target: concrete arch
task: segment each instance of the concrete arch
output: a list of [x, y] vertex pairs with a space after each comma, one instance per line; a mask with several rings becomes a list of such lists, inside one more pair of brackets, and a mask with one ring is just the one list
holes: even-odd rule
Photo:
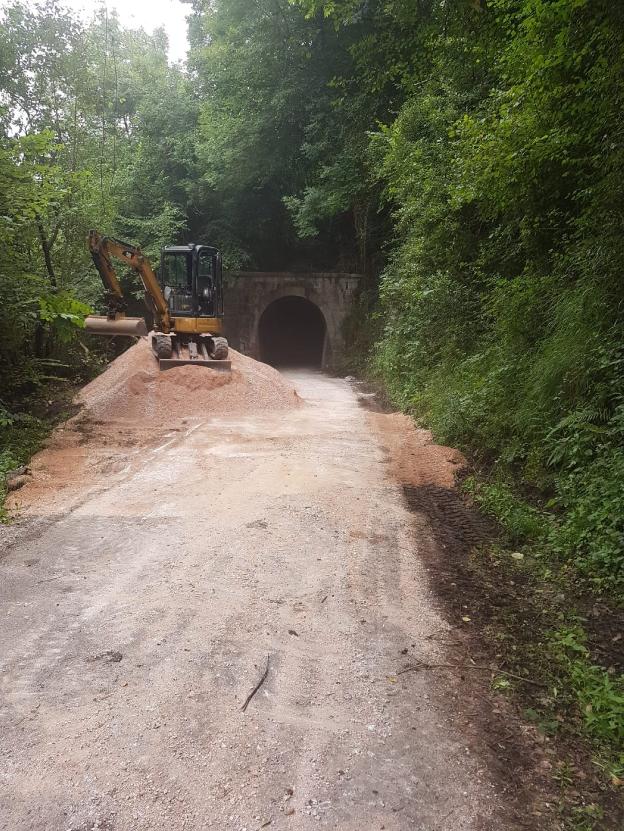
[[318, 304], [301, 294], [287, 294], [270, 301], [259, 316], [257, 326], [257, 338], [261, 361], [276, 366], [283, 366], [321, 368], [325, 363], [324, 358], [327, 342], [327, 326], [325, 316]]

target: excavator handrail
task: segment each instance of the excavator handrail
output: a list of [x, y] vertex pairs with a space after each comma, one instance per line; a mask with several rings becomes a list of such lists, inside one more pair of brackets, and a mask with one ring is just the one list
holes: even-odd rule
[[157, 312], [162, 320], [162, 327], [165, 332], [169, 332], [170, 322], [169, 308], [154, 272], [148, 259], [144, 256], [139, 248], [115, 238], [103, 236], [93, 229], [89, 233], [88, 242], [93, 261], [108, 292], [110, 316], [114, 317], [115, 313], [124, 309], [125, 305], [122, 289], [111, 262], [112, 256], [126, 263], [138, 273], [145, 290], [153, 302]]

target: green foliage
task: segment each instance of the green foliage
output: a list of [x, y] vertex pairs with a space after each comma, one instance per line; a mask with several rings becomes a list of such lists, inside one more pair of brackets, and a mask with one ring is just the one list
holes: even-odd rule
[[103, 291], [86, 246], [87, 231], [93, 227], [140, 243], [149, 255], [157, 256], [160, 247], [179, 238], [187, 228], [187, 210], [195, 176], [195, 131], [198, 105], [180, 68], [168, 67], [162, 37], [126, 30], [103, 7], [88, 25], [53, 0], [30, 4], [16, 0], [0, 12], [0, 80], [3, 92], [0, 114], [0, 317], [0, 381], [5, 401], [18, 403], [48, 374], [62, 373], [76, 361], [73, 343], [90, 306], [100, 304]]
[[561, 523], [552, 537], [552, 546], [561, 558], [572, 557], [579, 572], [584, 575], [599, 589], [616, 587], [624, 583], [624, 490], [622, 486], [624, 474], [624, 452], [620, 450], [610, 450], [602, 456], [586, 465], [582, 465], [575, 471], [558, 477], [558, 504], [564, 512]]
[[75, 333], [76, 328], [84, 328], [84, 319], [91, 311], [89, 306], [76, 300], [70, 295], [66, 293], [56, 293], [39, 297], [39, 320], [49, 325], [60, 341], [67, 343], [71, 341]]
[[[623, 11], [620, 4], [497, 0], [473, 23], [459, 10], [449, 14], [444, 27], [430, 29], [424, 77], [407, 97], [396, 119], [372, 136], [372, 161], [393, 209], [397, 238], [382, 279], [380, 291], [386, 330], [374, 363], [397, 402], [426, 420], [443, 440], [460, 446], [499, 469], [503, 479], [516, 476], [546, 492], [556, 516], [549, 538], [552, 550], [605, 590], [622, 584], [624, 547], [621, 494], [622, 400], [624, 376], [621, 348], [624, 331], [621, 301], [622, 216], [613, 210], [623, 197], [624, 159], [617, 141], [624, 58]], [[501, 498], [499, 493], [481, 494], [486, 502]], [[507, 509], [499, 503], [495, 511], [509, 520]], [[465, 37], [471, 25], [475, 36], [469, 44]]]
[[581, 626], [559, 629], [552, 633], [552, 643], [553, 653], [557, 660], [561, 662], [571, 682], [573, 692], [577, 699], [580, 713], [587, 733], [604, 745], [614, 747], [615, 753], [611, 775], [621, 776], [624, 771], [624, 679], [611, 674], [604, 669], [592, 663], [586, 644], [586, 636]]
[[6, 481], [7, 474], [28, 462], [31, 456], [39, 450], [50, 429], [48, 425], [39, 419], [27, 414], [11, 414], [0, 402], [0, 523], [8, 521], [10, 517], [3, 504], [7, 494]]
[[496, 483], [490, 482], [481, 482], [474, 477], [468, 477], [463, 484], [464, 490], [472, 496], [479, 507], [483, 512], [495, 518], [501, 525], [507, 533], [510, 543], [516, 545], [526, 542], [533, 542], [544, 538], [547, 534], [551, 525], [544, 513], [516, 496], [508, 485], [503, 482]]
[[[226, 265], [268, 268], [289, 268], [305, 251], [307, 261], [318, 259], [321, 265], [333, 264], [355, 234], [342, 215], [350, 213], [352, 193], [364, 187], [361, 164], [354, 179], [350, 158], [343, 165], [328, 156], [336, 144], [337, 133], [344, 128], [333, 115], [333, 106], [340, 93], [329, 85], [339, 68], [349, 59], [334, 30], [319, 17], [306, 17], [298, 5], [284, 0], [261, 0], [252, 4], [239, 0], [223, 0], [213, 4], [196, 3], [190, 26], [191, 49], [190, 60], [201, 101], [197, 135], [198, 179], [194, 196], [202, 214], [193, 220], [199, 235], [210, 238], [223, 249]], [[320, 228], [323, 240], [305, 247], [298, 238], [291, 214], [302, 235], [315, 235]], [[314, 173], [318, 169], [326, 171], [318, 177], [333, 186], [331, 199]], [[339, 169], [344, 172], [339, 184], [333, 177]], [[366, 139], [360, 130], [359, 146], [365, 147]]]

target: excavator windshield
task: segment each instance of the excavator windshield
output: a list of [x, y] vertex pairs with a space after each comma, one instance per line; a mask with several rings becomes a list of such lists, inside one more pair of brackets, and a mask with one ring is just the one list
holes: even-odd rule
[[162, 255], [160, 281], [165, 299], [172, 313], [181, 314], [194, 314], [192, 277], [192, 256], [190, 252], [166, 252]]

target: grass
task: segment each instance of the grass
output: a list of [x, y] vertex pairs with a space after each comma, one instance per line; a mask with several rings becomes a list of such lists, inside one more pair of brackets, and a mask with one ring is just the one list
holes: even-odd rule
[[0, 424], [0, 522], [5, 523], [11, 518], [5, 507], [5, 502], [7, 495], [7, 474], [19, 467], [28, 463], [30, 459], [42, 446], [52, 427], [51, 423], [29, 415], [10, 416], [6, 414]]
[[515, 585], [513, 602], [489, 615], [486, 634], [520, 674], [529, 674], [544, 684], [544, 692], [528, 701], [514, 683], [495, 686], [498, 691], [514, 696], [522, 708], [524, 717], [558, 747], [559, 760], [552, 773], [561, 793], [561, 811], [564, 827], [579, 831], [603, 828], [607, 813], [601, 802], [618, 802], [624, 789], [624, 680], [619, 632], [624, 615], [618, 595], [597, 597], [590, 582], [564, 559], [552, 541], [557, 539], [559, 518], [542, 505], [530, 504], [516, 494], [508, 483], [473, 475], [461, 485], [479, 510], [495, 520], [501, 533], [497, 542], [470, 555], [473, 580], [487, 582], [494, 592], [497, 583]]
[[71, 400], [75, 388], [68, 383], [55, 379], [50, 384], [39, 386], [33, 394], [21, 404], [20, 412], [10, 412], [7, 407], [0, 404], [0, 523], [7, 523], [12, 519], [5, 506], [7, 494], [7, 476], [11, 471], [28, 464], [33, 455], [41, 449], [56, 424], [66, 419], [71, 413]]

